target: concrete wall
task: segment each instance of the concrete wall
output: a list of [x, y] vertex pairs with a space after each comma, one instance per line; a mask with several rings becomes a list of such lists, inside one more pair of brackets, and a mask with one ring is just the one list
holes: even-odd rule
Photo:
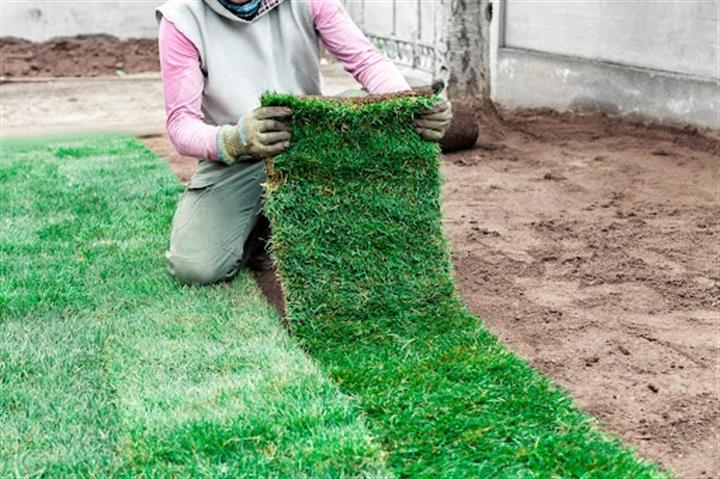
[[156, 36], [157, 30], [153, 12], [155, 7], [163, 3], [163, 0], [104, 0], [100, 1], [86, 0], [0, 0], [0, 36], [13, 36], [36, 41], [45, 41], [52, 37], [94, 33], [104, 33], [123, 38], [137, 37], [148, 38]]
[[497, 71], [494, 96], [498, 103], [511, 108], [535, 108], [548, 107], [563, 111], [601, 111], [616, 115], [632, 117], [638, 119], [677, 124], [689, 124], [720, 129], [720, 85], [716, 80], [693, 77], [598, 62], [590, 62], [580, 59], [503, 47], [498, 53]]
[[548, 107], [564, 110], [592, 109], [662, 121], [720, 128], [720, 3], [714, 0], [532, 0], [503, 0], [499, 4], [495, 38], [498, 47], [494, 64], [493, 84], [496, 101], [510, 107]]
[[507, 0], [506, 5], [504, 46], [525, 49], [634, 66], [707, 77], [718, 77], [720, 45], [717, 2], [705, 0], [668, 0], [562, 1], [543, 1]]

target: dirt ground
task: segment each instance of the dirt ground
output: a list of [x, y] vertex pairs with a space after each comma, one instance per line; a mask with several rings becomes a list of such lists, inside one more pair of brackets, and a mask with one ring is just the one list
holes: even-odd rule
[[[718, 260], [720, 232], [720, 145], [716, 138], [668, 128], [649, 128], [596, 115], [577, 116], [543, 112], [524, 112], [481, 122], [481, 142], [476, 150], [445, 155], [444, 221], [452, 247], [457, 280], [465, 302], [507, 345], [572, 393], [578, 403], [644, 456], [658, 461], [684, 478], [720, 477], [719, 438], [720, 270]], [[156, 136], [143, 140], [167, 160], [180, 179], [187, 180], [195, 169], [195, 161], [175, 155], [165, 136]], [[279, 300], [267, 277], [260, 279], [264, 290]]]
[[[445, 156], [444, 216], [460, 292], [469, 308], [513, 350], [570, 391], [579, 406], [597, 416], [604, 425], [645, 456], [677, 472], [680, 478], [720, 478], [720, 191], [720, 144], [717, 131], [708, 136], [689, 130], [644, 126], [597, 115], [582, 116], [541, 111], [505, 113], [503, 119], [483, 114], [477, 149]], [[0, 133], [3, 137], [101, 129], [141, 133], [144, 141], [166, 160], [182, 181], [190, 178], [197, 161], [176, 155], [163, 131], [162, 95], [156, 72], [141, 78], [107, 78], [28, 83], [32, 78], [15, 78], [1, 86]], [[83, 40], [80, 47], [56, 41], [37, 46], [14, 46], [1, 39], [2, 75], [60, 76], [143, 71], [157, 56], [154, 45], [131, 47], [130, 52], [111, 42], [111, 56], [100, 62], [104, 50], [88, 48], [101, 40]], [[339, 68], [324, 66], [328, 95], [355, 86]], [[272, 277], [259, 277], [261, 285], [275, 303], [279, 300]], [[72, 71], [68, 57], [81, 66]]]
[[157, 39], [136, 39], [120, 40], [110, 35], [87, 35], [81, 36], [56, 38], [43, 43], [36, 43], [9, 37], [0, 37], [0, 77], [81, 77], [137, 73], [159, 71]]
[[481, 146], [475, 150], [445, 157], [444, 219], [451, 242], [459, 288], [467, 304], [511, 348], [570, 391], [581, 408], [588, 410], [646, 457], [654, 459], [686, 478], [720, 477], [719, 425], [720, 285], [720, 144], [717, 137], [706, 137], [687, 131], [645, 127], [600, 116], [561, 115], [545, 112], [511, 114], [506, 124], [487, 120], [481, 127]]

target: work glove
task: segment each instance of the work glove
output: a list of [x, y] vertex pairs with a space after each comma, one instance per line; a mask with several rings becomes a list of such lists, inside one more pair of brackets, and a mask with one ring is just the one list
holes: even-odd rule
[[281, 153], [290, 146], [291, 129], [280, 120], [291, 115], [292, 111], [289, 107], [271, 106], [273, 107], [260, 107], [241, 117], [236, 125], [228, 125], [222, 126], [218, 134], [218, 148], [220, 160], [229, 165], [241, 159], [263, 159], [275, 156]]
[[414, 126], [416, 131], [420, 134], [423, 139], [430, 141], [440, 141], [444, 136], [449, 126], [452, 119], [452, 107], [450, 101], [444, 98], [440, 98], [440, 100], [431, 108], [425, 111], [420, 112], [415, 115]]

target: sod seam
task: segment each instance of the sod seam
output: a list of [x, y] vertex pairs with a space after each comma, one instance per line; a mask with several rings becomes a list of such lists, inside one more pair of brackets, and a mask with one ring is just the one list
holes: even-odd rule
[[263, 106], [291, 106], [292, 147], [271, 162], [264, 206], [273, 228], [272, 250], [285, 295], [288, 318], [298, 340], [327, 370], [344, 391], [357, 397], [368, 415], [370, 429], [387, 450], [389, 464], [400, 477], [666, 477], [655, 466], [640, 459], [616, 439], [601, 431], [594, 420], [573, 407], [570, 397], [505, 348], [464, 307], [455, 292], [448, 247], [441, 229], [439, 155], [437, 144], [424, 141], [412, 129], [412, 116], [430, 105], [434, 99], [420, 96], [372, 98], [359, 101], [327, 98], [306, 98], [270, 93], [262, 97]]

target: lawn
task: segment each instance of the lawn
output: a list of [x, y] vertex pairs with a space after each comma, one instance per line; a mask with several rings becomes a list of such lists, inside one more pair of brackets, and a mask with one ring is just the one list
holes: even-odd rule
[[652, 478], [665, 476], [616, 440], [603, 433], [593, 419], [573, 408], [570, 397], [505, 348], [464, 307], [455, 292], [449, 253], [441, 225], [439, 158], [438, 145], [421, 140], [411, 127], [412, 113], [428, 107], [430, 99], [418, 97], [366, 101], [308, 98], [271, 94], [263, 98], [263, 104], [292, 106], [293, 147], [273, 161], [265, 208], [273, 227], [273, 251], [286, 297], [287, 311], [295, 335], [344, 391], [360, 399], [371, 431], [388, 453], [388, 465], [401, 477], [557, 477]]
[[339, 391], [286, 333], [248, 275], [242, 273], [233, 283], [209, 288], [182, 288], [166, 274], [163, 255], [172, 211], [181, 188], [162, 162], [136, 140], [120, 137], [103, 137], [90, 139], [2, 143], [0, 172], [0, 477], [140, 477], [227, 477], [250, 476], [335, 477], [356, 475], [385, 476], [384, 453], [372, 439], [355, 402]]
[[420, 141], [409, 127], [409, 117], [425, 100], [396, 99], [383, 103], [347, 104], [273, 96], [264, 101], [294, 105], [294, 148], [274, 161], [267, 210], [275, 228], [274, 253], [280, 268], [293, 335], [289, 336], [247, 273], [228, 284], [199, 288], [179, 286], [165, 271], [163, 254], [173, 208], [182, 189], [161, 161], [134, 139], [112, 136], [2, 144], [0, 156], [0, 477], [395, 477], [664, 477], [657, 469], [602, 432], [592, 419], [573, 408], [570, 398], [496, 341], [477, 319], [468, 314], [455, 294], [447, 248], [440, 226], [438, 155], [436, 145]]

